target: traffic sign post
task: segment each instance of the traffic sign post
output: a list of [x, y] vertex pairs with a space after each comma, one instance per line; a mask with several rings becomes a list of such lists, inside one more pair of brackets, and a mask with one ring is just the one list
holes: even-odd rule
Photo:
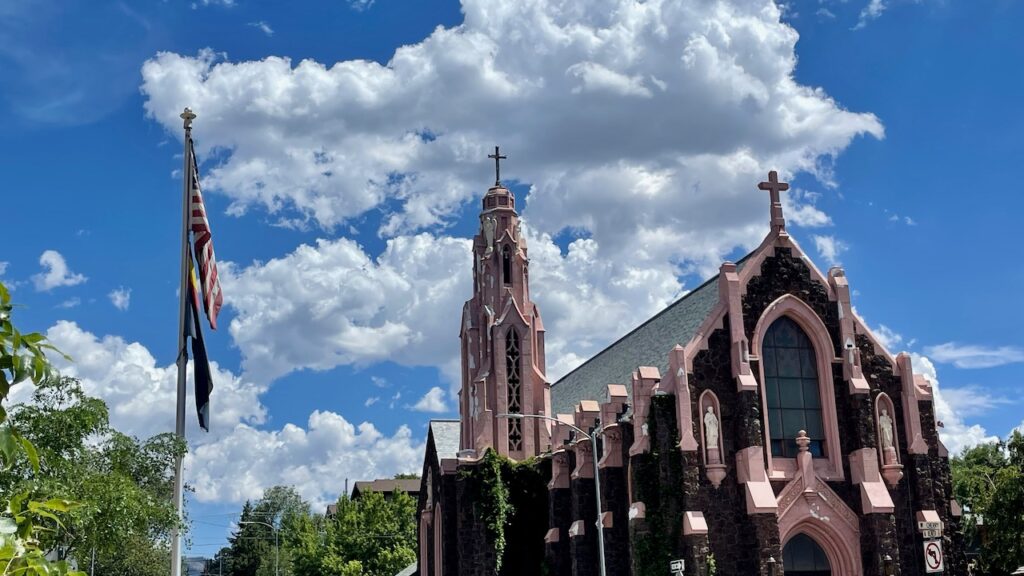
[[924, 553], [925, 573], [940, 573], [944, 571], [944, 559], [941, 540], [926, 540], [923, 545]]

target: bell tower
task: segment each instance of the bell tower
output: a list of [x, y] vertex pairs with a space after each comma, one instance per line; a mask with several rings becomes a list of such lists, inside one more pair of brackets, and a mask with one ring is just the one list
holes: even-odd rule
[[497, 418], [499, 414], [513, 413], [549, 415], [550, 409], [550, 386], [545, 377], [544, 330], [538, 307], [530, 300], [527, 246], [515, 205], [515, 196], [500, 183], [500, 161], [504, 159], [496, 146], [494, 154], [488, 157], [495, 159], [496, 181], [483, 198], [479, 230], [473, 241], [473, 297], [464, 304], [460, 333], [462, 368], [462, 387], [460, 392], [461, 452], [478, 457], [489, 447], [501, 454], [519, 460], [544, 452], [550, 446], [550, 424], [546, 420]]

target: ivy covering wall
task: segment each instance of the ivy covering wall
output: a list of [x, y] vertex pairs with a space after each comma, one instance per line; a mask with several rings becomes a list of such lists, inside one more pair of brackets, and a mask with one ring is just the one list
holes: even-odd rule
[[670, 560], [678, 558], [684, 511], [682, 505], [682, 490], [677, 480], [683, 477], [682, 457], [678, 448], [678, 434], [675, 422], [674, 407], [675, 395], [653, 396], [648, 419], [648, 434], [652, 440], [650, 452], [634, 457], [632, 474], [633, 500], [643, 502], [646, 507], [646, 528], [631, 533], [632, 541], [634, 576], [662, 576], [667, 573]]
[[467, 483], [467, 491], [472, 497], [475, 516], [486, 530], [488, 543], [494, 548], [496, 558], [493, 574], [504, 576], [544, 573], [544, 536], [547, 530], [547, 495], [546, 478], [550, 473], [550, 464], [546, 459], [534, 458], [516, 462], [489, 449], [477, 465], [460, 468], [459, 480]]

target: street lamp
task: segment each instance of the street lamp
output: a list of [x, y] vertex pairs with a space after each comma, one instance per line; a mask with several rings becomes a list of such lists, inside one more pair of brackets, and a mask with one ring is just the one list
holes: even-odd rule
[[271, 524], [265, 522], [255, 521], [240, 521], [239, 524], [256, 524], [266, 526], [270, 528], [274, 534], [275, 540], [275, 576], [279, 576], [279, 549], [278, 530]]
[[591, 441], [593, 452], [593, 463], [595, 478], [595, 491], [597, 510], [597, 520], [596, 524], [599, 550], [599, 576], [606, 576], [604, 539], [602, 522], [601, 491], [598, 462], [597, 436], [603, 431], [598, 427], [598, 432], [590, 434], [575, 426], [549, 416], [537, 414], [529, 414], [511, 413], [497, 415], [498, 418], [519, 419], [531, 418], [547, 420], [569, 427], [579, 434]]

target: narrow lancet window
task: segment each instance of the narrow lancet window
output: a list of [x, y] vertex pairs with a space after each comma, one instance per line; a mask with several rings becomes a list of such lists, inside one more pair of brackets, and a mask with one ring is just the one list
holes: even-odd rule
[[[506, 361], [508, 413], [522, 413], [521, 399], [520, 342], [516, 330], [510, 329], [506, 337]], [[520, 419], [508, 419], [509, 429], [508, 446], [510, 452], [517, 452], [522, 450], [522, 432]]]
[[505, 245], [502, 251], [503, 281], [505, 285], [512, 285], [512, 259], [510, 245]]
[[762, 347], [764, 367], [766, 400], [772, 454], [777, 457], [794, 458], [798, 451], [795, 439], [800, 430], [805, 430], [811, 441], [809, 449], [813, 456], [823, 456], [825, 452], [825, 440], [822, 422], [822, 412], [815, 350], [807, 335], [797, 323], [790, 318], [784, 316], [773, 323], [766, 332]]

